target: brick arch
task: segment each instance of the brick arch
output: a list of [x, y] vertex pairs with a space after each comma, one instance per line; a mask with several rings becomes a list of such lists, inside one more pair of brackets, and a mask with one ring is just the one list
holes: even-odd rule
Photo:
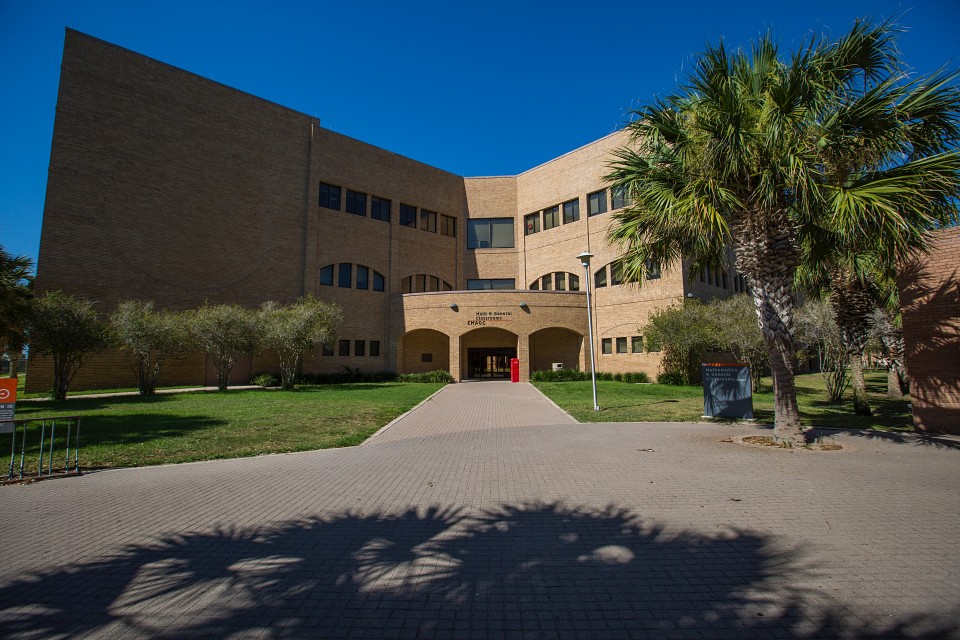
[[416, 329], [403, 334], [398, 342], [398, 357], [399, 373], [418, 373], [439, 370], [450, 371], [450, 340], [448, 334], [432, 329]]
[[531, 333], [529, 337], [529, 350], [530, 372], [551, 369], [553, 363], [562, 363], [565, 369], [580, 368], [583, 350], [587, 344], [582, 334], [562, 327], [548, 327]]

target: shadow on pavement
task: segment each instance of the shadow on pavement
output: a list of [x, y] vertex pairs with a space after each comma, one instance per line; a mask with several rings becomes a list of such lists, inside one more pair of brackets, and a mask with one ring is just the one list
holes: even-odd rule
[[148, 545], [131, 547], [116, 557], [25, 577], [0, 589], [0, 627], [9, 638], [130, 634], [156, 638], [193, 637], [450, 637], [881, 638], [949, 638], [958, 631], [956, 614], [946, 619], [913, 618], [865, 624], [821, 591], [806, 591], [797, 584], [815, 584], [818, 569], [804, 564], [801, 557], [776, 551], [771, 540], [755, 533], [727, 529], [714, 535], [671, 532], [630, 512], [611, 507], [600, 511], [549, 504], [510, 505], [478, 516], [451, 510], [432, 509], [393, 515], [350, 513], [336, 518], [298, 521], [267, 529], [228, 530], [171, 536]]

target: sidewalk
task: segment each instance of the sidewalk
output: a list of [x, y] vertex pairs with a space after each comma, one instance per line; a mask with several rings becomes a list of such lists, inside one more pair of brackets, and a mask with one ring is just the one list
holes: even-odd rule
[[759, 426], [684, 424], [577, 424], [527, 384], [475, 383], [450, 385], [360, 447], [93, 473], [55, 482], [0, 488], [0, 533], [7, 549], [0, 570], [0, 628], [4, 637], [459, 638], [959, 638], [960, 549], [956, 537], [960, 514], [960, 450], [946, 444], [836, 436], [845, 449], [836, 453], [760, 449], [730, 443], [737, 436], [767, 431]]

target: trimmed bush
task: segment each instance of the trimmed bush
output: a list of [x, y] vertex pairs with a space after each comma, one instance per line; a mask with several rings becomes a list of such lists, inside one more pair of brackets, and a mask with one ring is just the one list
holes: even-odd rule
[[447, 370], [436, 370], [428, 372], [408, 374], [404, 374], [397, 377], [397, 381], [402, 382], [425, 383], [454, 383], [454, 378]]
[[678, 371], [667, 371], [658, 375], [656, 383], [665, 385], [680, 386], [684, 386], [684, 377], [682, 373]]

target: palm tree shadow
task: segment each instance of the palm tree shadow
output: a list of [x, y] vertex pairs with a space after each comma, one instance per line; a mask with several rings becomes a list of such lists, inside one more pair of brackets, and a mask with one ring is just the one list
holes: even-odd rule
[[28, 576], [0, 587], [0, 623], [9, 637], [31, 637], [138, 634], [159, 638], [261, 634], [265, 637], [306, 636], [397, 637], [404, 633], [430, 637], [483, 637], [564, 634], [573, 637], [656, 634], [667, 637], [700, 637], [701, 631], [734, 637], [868, 637], [925, 638], [946, 637], [958, 630], [921, 617], [891, 621], [883, 628], [866, 628], [842, 607], [798, 586], [816, 576], [819, 570], [794, 553], [777, 550], [772, 540], [753, 532], [729, 530], [713, 535], [669, 530], [621, 508], [585, 509], [555, 503], [509, 505], [477, 515], [439, 508], [395, 514], [343, 514], [334, 518], [290, 522], [268, 529], [228, 529], [166, 537], [153, 544], [130, 547], [116, 557]]

